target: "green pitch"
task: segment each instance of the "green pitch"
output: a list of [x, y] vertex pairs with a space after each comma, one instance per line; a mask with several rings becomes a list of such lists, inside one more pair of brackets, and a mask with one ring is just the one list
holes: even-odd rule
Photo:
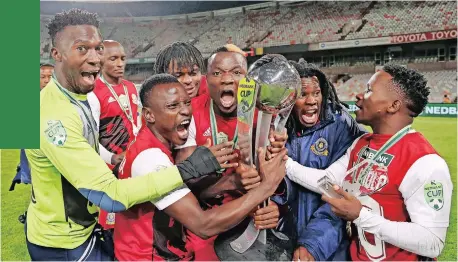
[[[18, 216], [26, 210], [30, 199], [30, 186], [26, 185], [17, 185], [14, 191], [9, 192], [10, 183], [16, 172], [16, 167], [19, 161], [19, 150], [1, 150], [1, 259], [3, 261], [30, 261], [26, 247], [23, 226], [18, 220]], [[416, 120], [414, 126], [416, 130], [422, 132], [446, 161], [449, 167], [454, 187], [450, 225], [447, 235], [446, 245], [439, 259], [441, 261], [457, 261], [457, 216], [456, 201], [457, 197], [456, 192], [458, 190], [456, 182], [457, 178], [457, 119], [447, 118], [439, 118], [423, 117]]]

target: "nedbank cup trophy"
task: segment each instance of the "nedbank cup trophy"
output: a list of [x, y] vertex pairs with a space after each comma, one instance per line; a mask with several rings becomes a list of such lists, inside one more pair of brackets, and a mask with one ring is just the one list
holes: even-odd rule
[[[239, 82], [237, 98], [238, 105], [237, 109], [238, 145], [240, 152], [241, 161], [250, 166], [254, 163], [259, 170], [256, 148], [267, 147], [269, 143], [268, 137], [270, 129], [280, 132], [284, 131], [284, 127], [296, 100], [299, 96], [301, 91], [301, 82], [299, 74], [294, 67], [289, 64], [286, 58], [281, 55], [266, 55], [254, 63], [250, 68], [246, 77]], [[233, 230], [219, 236], [215, 243], [215, 250], [221, 260], [254, 260], [258, 261], [269, 260], [286, 260], [291, 261], [293, 251], [290, 247], [288, 236], [274, 230], [261, 230], [255, 229], [253, 218], [248, 218]], [[255, 144], [253, 148], [252, 137], [255, 108], [258, 110]], [[248, 223], [244, 231], [239, 229]], [[262, 206], [268, 204], [267, 199]]]

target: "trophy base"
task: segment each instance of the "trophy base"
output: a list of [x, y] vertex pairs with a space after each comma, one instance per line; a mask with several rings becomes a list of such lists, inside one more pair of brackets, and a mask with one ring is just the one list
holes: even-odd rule
[[293, 247], [290, 241], [282, 240], [273, 235], [271, 231], [267, 229], [267, 243], [263, 244], [258, 240], [245, 252], [241, 254], [235, 251], [231, 248], [230, 243], [239, 237], [245, 230], [251, 218], [247, 218], [236, 227], [224, 233], [219, 235], [215, 241], [215, 252], [221, 261], [292, 261]]

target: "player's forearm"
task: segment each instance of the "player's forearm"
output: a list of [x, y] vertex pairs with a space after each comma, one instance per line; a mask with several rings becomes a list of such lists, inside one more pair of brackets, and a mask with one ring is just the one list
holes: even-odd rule
[[274, 187], [273, 189], [269, 186], [265, 184], [261, 184], [261, 185], [251, 190], [246, 194], [241, 197], [215, 208], [204, 211], [201, 219], [200, 219], [198, 224], [196, 223], [193, 228], [188, 227], [192, 232], [202, 237], [207, 238], [219, 234], [228, 230], [240, 223], [252, 210], [274, 193]]
[[288, 178], [292, 181], [308, 189], [317, 193], [320, 193], [317, 181], [326, 175], [326, 171], [317, 169], [311, 168], [306, 167], [289, 158], [286, 163], [286, 173]]
[[381, 240], [406, 250], [422, 256], [433, 258], [439, 256], [444, 246], [444, 242], [447, 228], [427, 228], [419, 224], [411, 222], [398, 222], [387, 220], [379, 215], [373, 214], [367, 209], [363, 208], [361, 211], [360, 216], [353, 222], [359, 227], [365, 231], [374, 235]]
[[219, 179], [216, 183], [203, 190], [199, 197], [202, 200], [210, 199], [229, 191], [232, 191], [237, 189], [236, 184], [234, 180], [234, 175], [227, 175], [229, 176], [224, 176]]
[[183, 183], [180, 173], [175, 165], [150, 174], [128, 179], [117, 180], [112, 174], [106, 174], [111, 178], [92, 186], [83, 187], [85, 186], [79, 187], [79, 191], [90, 201], [101, 208], [109, 212], [120, 212], [126, 210], [134, 205], [160, 198], [169, 192], [181, 186]]
[[338, 160], [326, 169], [324, 170], [306, 167], [289, 158], [286, 163], [286, 172], [289, 179], [294, 182], [310, 190], [321, 194], [318, 187], [318, 181], [326, 175], [334, 184], [341, 185], [345, 176], [348, 164], [349, 159], [347, 153]]
[[89, 181], [89, 185], [97, 189], [103, 189], [96, 192], [89, 186], [89, 189], [79, 186], [79, 190], [93, 203], [105, 210], [111, 212], [118, 212], [123, 211], [136, 204], [154, 200], [177, 188], [183, 184], [183, 180], [195, 179], [211, 173], [215, 172], [221, 168], [216, 158], [208, 148], [204, 147], [198, 147], [191, 156], [181, 163], [146, 175], [128, 179], [118, 180], [111, 174], [107, 174], [99, 178], [99, 181], [95, 180]]

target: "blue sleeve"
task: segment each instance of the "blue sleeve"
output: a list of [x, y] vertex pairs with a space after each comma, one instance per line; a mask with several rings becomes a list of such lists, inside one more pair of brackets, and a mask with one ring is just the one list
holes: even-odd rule
[[294, 184], [289, 178], [285, 177], [281, 183], [280, 184], [276, 192], [276, 194], [271, 197], [271, 200], [280, 205], [290, 204], [291, 203], [296, 199], [297, 191], [297, 190]]
[[21, 149], [20, 154], [20, 162], [16, 170], [17, 171], [16, 175], [13, 179], [12, 183], [9, 190], [10, 191], [14, 190], [16, 184], [21, 184], [19, 183], [27, 184], [31, 184], [31, 176], [30, 169], [26, 155], [24, 149]]
[[316, 210], [313, 215], [306, 228], [299, 234], [298, 241], [298, 245], [306, 248], [310, 254], [314, 257], [316, 261], [326, 261], [334, 255], [339, 247], [345, 234], [345, 222], [339, 218], [332, 212], [329, 204], [325, 203]]

